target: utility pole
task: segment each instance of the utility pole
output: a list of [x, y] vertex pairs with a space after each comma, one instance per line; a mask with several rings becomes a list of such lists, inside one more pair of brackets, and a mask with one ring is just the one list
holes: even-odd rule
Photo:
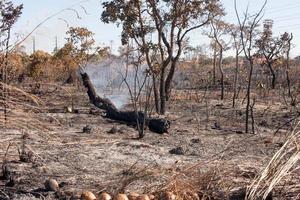
[[57, 52], [58, 50], [58, 36], [56, 36], [55, 39], [55, 47], [54, 51]]
[[36, 45], [35, 36], [33, 36], [33, 53], [35, 53], [36, 49]]
[[110, 40], [110, 54], [112, 54], [113, 48], [113, 40]]

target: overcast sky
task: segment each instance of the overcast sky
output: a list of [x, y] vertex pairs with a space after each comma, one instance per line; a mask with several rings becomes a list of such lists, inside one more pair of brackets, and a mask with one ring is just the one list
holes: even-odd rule
[[[45, 23], [26, 40], [24, 44], [27, 52], [32, 52], [32, 43], [33, 37], [35, 37], [36, 43], [36, 49], [40, 49], [52, 52], [55, 46], [55, 38], [58, 37], [58, 46], [61, 48], [65, 41], [65, 33], [69, 26], [81, 26], [86, 27], [95, 33], [96, 44], [112, 46], [114, 52], [116, 52], [120, 43], [120, 30], [113, 25], [103, 24], [100, 19], [102, 9], [100, 0], [89, 0], [85, 1], [69, 0], [12, 0], [16, 4], [23, 3], [24, 7], [22, 16], [14, 27], [14, 32], [23, 35], [27, 34], [36, 26], [48, 17], [58, 12], [63, 9], [72, 7], [77, 10], [80, 16], [80, 20], [73, 10], [67, 10], [52, 18]], [[300, 0], [269, 0], [265, 12], [264, 19], [274, 19], [274, 34], [277, 35], [284, 33], [285, 31], [292, 32], [295, 38], [293, 42], [295, 46], [292, 52], [292, 56], [300, 55], [300, 12], [298, 12], [300, 8]], [[249, 3], [250, 11], [255, 12], [260, 8], [264, 1], [265, 0], [237, 0], [239, 11], [242, 13]], [[226, 20], [232, 23], [236, 23], [237, 22], [234, 10], [234, 0], [221, 0], [227, 12]], [[194, 32], [190, 35], [191, 39], [191, 43], [195, 46], [204, 44], [209, 40], [199, 32]]]

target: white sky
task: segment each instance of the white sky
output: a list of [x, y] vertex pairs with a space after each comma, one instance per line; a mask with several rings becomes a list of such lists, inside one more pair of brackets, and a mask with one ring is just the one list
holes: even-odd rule
[[[24, 44], [26, 48], [27, 52], [32, 52], [32, 38], [35, 37], [36, 43], [36, 49], [40, 49], [51, 52], [55, 46], [55, 38], [58, 37], [58, 44], [61, 48], [65, 41], [65, 33], [69, 26], [83, 26], [94, 32], [97, 44], [102, 45], [112, 46], [114, 52], [116, 52], [120, 43], [120, 30], [115, 25], [107, 24], [103, 24], [100, 19], [102, 8], [100, 0], [75, 1], [73, 0], [13, 0], [14, 3], [18, 4], [23, 3], [24, 7], [23, 14], [17, 23], [14, 28], [14, 32], [22, 35], [26, 35], [38, 24], [50, 15], [70, 6], [77, 4], [74, 8], [79, 12], [81, 19], [78, 19], [74, 11], [68, 10], [52, 18], [44, 24], [26, 40]], [[292, 56], [300, 55], [300, 41], [300, 12], [297, 11], [300, 9], [300, 0], [288, 0], [284, 1], [280, 0], [269, 0], [265, 12], [265, 19], [274, 19], [274, 34], [276, 35], [284, 33], [285, 31], [294, 33], [294, 42], [295, 46], [292, 52]], [[258, 10], [265, 0], [237, 0], [238, 5], [241, 15], [249, 3], [250, 11], [254, 12]], [[226, 20], [232, 23], [236, 23], [237, 22], [234, 10], [234, 4], [233, 0], [221, 0], [227, 12]], [[196, 46], [204, 44], [208, 41], [207, 37], [202, 35], [200, 31], [192, 32], [190, 40], [193, 46]], [[80, 6], [82, 5], [85, 9], [85, 10]]]

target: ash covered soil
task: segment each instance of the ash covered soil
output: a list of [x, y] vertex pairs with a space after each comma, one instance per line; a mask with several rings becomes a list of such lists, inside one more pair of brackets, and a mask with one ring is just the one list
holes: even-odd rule
[[[238, 109], [231, 109], [230, 93], [225, 101], [219, 101], [217, 95], [213, 93], [208, 94], [203, 102], [197, 102], [188, 91], [176, 91], [173, 99], [169, 104], [168, 112], [166, 116], [171, 122], [169, 133], [161, 135], [146, 130], [145, 139], [136, 139], [138, 134], [135, 128], [122, 123], [105, 118], [104, 113], [93, 106], [89, 101], [84, 89], [70, 86], [47, 93], [49, 88], [41, 90], [39, 96], [45, 103], [42, 109], [49, 116], [46, 125], [49, 130], [31, 130], [20, 133], [13, 130], [1, 130], [0, 154], [2, 158], [6, 157], [6, 164], [14, 175], [13, 185], [9, 186], [9, 180], [0, 180], [0, 199], [67, 199], [87, 189], [97, 194], [103, 190], [113, 194], [120, 192], [154, 193], [165, 188], [175, 176], [191, 167], [204, 173], [212, 169], [226, 169], [232, 173], [223, 175], [223, 179], [229, 183], [231, 189], [248, 185], [255, 176], [263, 169], [274, 154], [282, 145], [291, 129], [293, 124], [286, 124], [274, 137], [274, 131], [281, 125], [290, 120], [294, 113], [293, 109], [281, 104], [277, 100], [256, 103], [256, 134], [243, 134], [244, 126], [244, 105], [240, 104]], [[61, 194], [44, 191], [44, 181], [49, 178], [55, 178], [61, 185]], [[28, 162], [21, 162], [18, 151], [23, 149], [31, 154]], [[75, 112], [68, 112], [67, 107], [71, 105], [71, 97], [65, 90], [73, 94]], [[293, 196], [285, 199], [295, 199]], [[200, 96], [205, 94], [200, 92]]]

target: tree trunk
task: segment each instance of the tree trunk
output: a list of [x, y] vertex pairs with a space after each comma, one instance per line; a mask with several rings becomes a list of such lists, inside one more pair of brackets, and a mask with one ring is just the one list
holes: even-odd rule
[[237, 84], [238, 80], [239, 68], [239, 64], [238, 49], [236, 52], [235, 64], [235, 68], [234, 83], [234, 89], [233, 100], [232, 98], [233, 102], [232, 107], [235, 108], [236, 101], [237, 97]]
[[272, 89], [275, 89], [276, 83], [276, 74], [272, 66], [272, 64], [270, 61], [268, 64], [268, 67], [271, 73], [272, 77], [271, 85]]
[[[290, 81], [289, 74], [289, 61], [290, 57], [289, 59], [290, 55], [289, 57], [290, 51], [290, 44], [289, 42], [289, 46], [286, 53], [287, 58], [286, 59], [286, 77], [288, 89], [288, 96], [290, 97], [292, 96], [291, 91]], [[289, 41], [290, 43], [290, 40]]]
[[170, 72], [169, 73], [167, 77], [165, 85], [166, 96], [166, 100], [167, 102], [170, 98], [172, 89], [172, 81], [175, 73], [176, 67], [177, 59], [174, 59], [171, 64]]
[[159, 95], [158, 91], [156, 78], [154, 74], [152, 75], [153, 85], [153, 91], [154, 89], [153, 95], [154, 93], [155, 108], [157, 113], [160, 113], [159, 97]]
[[163, 66], [161, 71], [160, 82], [160, 114], [164, 115], [166, 111], [166, 97], [165, 82], [165, 69], [167, 69]]
[[246, 113], [246, 118], [245, 129], [245, 133], [248, 133], [249, 127], [249, 117], [251, 98], [251, 86], [252, 82], [253, 66], [253, 61], [251, 57], [250, 59], [250, 69], [248, 79], [247, 92], [247, 96]]
[[214, 48], [213, 63], [213, 84], [215, 87], [216, 83], [216, 61], [217, 57], [216, 52], [216, 43], [215, 41]]
[[168, 120], [157, 118], [146, 118], [144, 113], [143, 112], [135, 111], [124, 111], [118, 110], [114, 104], [108, 99], [102, 98], [98, 96], [94, 87], [87, 73], [81, 73], [82, 81], [83, 79], [83, 84], [87, 89], [87, 93], [91, 102], [97, 107], [101, 109], [106, 111], [106, 117], [115, 120], [125, 122], [130, 124], [139, 125], [143, 124], [145, 121], [147, 126], [148, 124], [149, 129], [154, 132], [162, 134], [163, 133], [168, 132], [169, 126], [170, 128], [170, 123]]
[[223, 64], [222, 66], [223, 62], [223, 48], [221, 45], [220, 48], [219, 62], [218, 64], [221, 77], [221, 81], [220, 79], [221, 83], [220, 83], [221, 85], [221, 100], [224, 100], [224, 77]]

